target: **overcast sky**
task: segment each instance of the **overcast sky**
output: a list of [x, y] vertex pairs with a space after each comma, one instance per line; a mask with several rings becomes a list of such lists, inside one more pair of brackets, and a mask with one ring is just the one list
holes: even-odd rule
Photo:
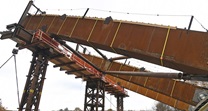
[[[47, 13], [55, 14], [79, 15], [83, 15], [86, 8], [91, 8], [87, 16], [98, 17], [104, 17], [111, 16], [116, 19], [129, 20], [140, 22], [153, 23], [176, 26], [183, 28], [188, 26], [190, 18], [190, 16], [145, 16], [140, 14], [148, 14], [171, 15], [194, 15], [198, 21], [199, 21], [206, 27], [208, 27], [208, 13], [207, 15], [208, 6], [207, 8], [208, 1], [206, 0], [144, 0], [98, 0], [35, 0], [35, 5], [41, 9], [46, 10]], [[40, 110], [45, 111], [57, 110], [61, 108], [65, 108], [74, 109], [75, 107], [79, 107], [83, 110], [84, 102], [85, 82], [82, 82], [81, 79], [74, 79], [74, 76], [67, 76], [64, 72], [60, 72], [58, 68], [54, 69], [50, 63], [46, 75], [46, 79], [44, 84], [43, 91], [40, 104]], [[12, 58], [4, 67], [0, 69], [0, 98], [2, 99], [3, 105], [7, 107], [14, 110], [18, 107], [18, 103], [15, 76], [14, 61]], [[0, 31], [6, 30], [6, 25], [18, 22], [18, 21], [28, 2], [28, 0], [5, 0], [0, 2], [0, 15], [1, 13], [0, 22]], [[31, 58], [32, 60], [32, 53], [27, 50], [21, 50], [17, 56], [17, 62], [19, 82], [20, 96], [21, 97], [24, 86], [29, 69]], [[128, 91], [131, 97], [125, 98], [124, 105], [125, 110], [129, 109], [136, 110], [147, 109], [151, 109], [155, 102], [152, 100], [135, 93]], [[10, 40], [0, 40], [0, 66], [12, 55], [12, 50], [15, 46], [14, 42]], [[105, 109], [111, 108], [116, 109], [113, 105], [116, 105], [116, 101], [114, 97], [106, 94], [106, 100]], [[194, 20], [193, 24], [192, 29], [204, 31], [198, 23]], [[138, 14], [133, 14], [113, 13], [113, 11], [117, 12], [140, 13]], [[111, 11], [111, 13], [103, 11], [95, 10], [96, 9]], [[112, 106], [109, 102], [111, 97]], [[73, 10], [75, 9], [81, 9], [79, 10]], [[141, 64], [138, 65], [142, 66]]]

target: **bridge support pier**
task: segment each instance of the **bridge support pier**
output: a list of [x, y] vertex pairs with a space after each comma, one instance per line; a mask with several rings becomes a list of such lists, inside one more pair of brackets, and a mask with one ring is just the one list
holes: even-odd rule
[[117, 111], [123, 111], [123, 100], [124, 96], [122, 95], [118, 95], [116, 96], [117, 100]]
[[19, 108], [19, 111], [25, 110], [26, 111], [31, 111], [33, 110], [38, 111], [40, 99], [41, 98], [41, 94], [45, 78], [45, 76], [48, 64], [48, 60], [45, 55], [46, 54], [38, 53], [34, 53], [33, 56], [33, 60], [32, 58], [31, 64], [27, 78], [24, 90], [21, 101]]
[[84, 111], [104, 111], [104, 107], [105, 93], [105, 83], [103, 81], [99, 80], [89, 80], [88, 82], [87, 80], [86, 87], [85, 96], [84, 107]]

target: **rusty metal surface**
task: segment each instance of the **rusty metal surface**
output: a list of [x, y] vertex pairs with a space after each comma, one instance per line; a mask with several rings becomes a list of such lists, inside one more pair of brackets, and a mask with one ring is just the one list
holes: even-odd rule
[[92, 18], [88, 18], [82, 19], [79, 17], [67, 17], [62, 20], [60, 16], [50, 15], [43, 15], [39, 16], [37, 15], [35, 16], [30, 16], [25, 19], [22, 25], [28, 30], [35, 30], [44, 26], [46, 27], [46, 32], [56, 34], [66, 40], [91, 46], [124, 55], [128, 57], [132, 57], [156, 64], [179, 70], [188, 73], [193, 74], [197, 74], [208, 75], [207, 60], [208, 51], [207, 46], [208, 42], [208, 33], [205, 32], [189, 31], [182, 29], [177, 29], [173, 27], [167, 27], [155, 25], [136, 23], [121, 21], [113, 21], [108, 24], [104, 24], [102, 19]]
[[[55, 40], [43, 32], [39, 30], [34, 33], [34, 35], [30, 34], [26, 34], [22, 29], [17, 29], [18, 31], [11, 39], [18, 43], [17, 47], [18, 46], [21, 49], [26, 48], [32, 51], [33, 52], [40, 52], [49, 59], [49, 61], [55, 64], [54, 67], [60, 67], [60, 71], [65, 71], [65, 73], [73, 74], [77, 76], [77, 78], [81, 78], [86, 81], [89, 80], [97, 80], [97, 79], [101, 80], [106, 83], [104, 84], [110, 88], [110, 90], [105, 90], [108, 92], [113, 95], [117, 95], [117, 94], [121, 95], [128, 96], [127, 92], [121, 87], [119, 85], [115, 86], [116, 84], [115, 82], [106, 77], [102, 77], [102, 73], [97, 70], [81, 58], [80, 58], [70, 51], [67, 47], [63, 46]], [[21, 38], [21, 42], [19, 42], [20, 40]]]
[[[146, 95], [145, 93], [142, 89], [144, 89], [149, 90], [155, 94], [159, 93], [159, 94], [164, 96], [170, 98], [180, 101], [181, 103], [188, 104], [195, 106], [198, 103], [193, 101], [195, 90], [200, 89], [204, 89], [197, 86], [182, 82], [170, 79], [161, 78], [145, 77], [122, 75], [110, 76], [112, 75], [107, 75], [118, 83], [119, 82], [124, 87], [135, 92], [139, 92], [136, 90], [142, 90], [142, 91], [138, 93], [157, 100], [159, 100], [154, 97], [151, 96], [157, 96], [155, 95]], [[110, 62], [105, 60], [98, 57], [87, 55], [83, 55], [87, 58], [94, 64], [102, 69], [106, 69], [110, 71], [139, 71], [139, 68], [133, 67], [128, 65], [124, 65], [120, 63], [114, 62]], [[162, 100], [161, 98], [161, 102], [164, 102], [165, 100], [166, 99]], [[174, 106], [173, 104], [167, 104]], [[133, 84], [132, 86], [129, 84]]]
[[[117, 75], [117, 77], [109, 75], [106, 76], [115, 81], [125, 88], [130, 90], [153, 99], [164, 103], [176, 108], [187, 111], [189, 107], [189, 105], [196, 105], [196, 103], [190, 102], [184, 102], [184, 98], [180, 98], [177, 94], [183, 92], [183, 90], [175, 90], [174, 88], [183, 87], [186, 83], [178, 85], [176, 85], [173, 87], [173, 83], [178, 81], [176, 81], [169, 79], [161, 79], [149, 77], [150, 78], [145, 77], [141, 77], [123, 76], [124, 75], [121, 76]], [[137, 71], [140, 69], [126, 65], [123, 65], [119, 63], [113, 62], [111, 64], [107, 66], [108, 68], [106, 69], [111, 70], [120, 70]], [[87, 58], [93, 63], [103, 69], [107, 68], [106, 67], [106, 60], [93, 56], [87, 55], [83, 55]], [[194, 90], [195, 89], [199, 87], [193, 86], [194, 88], [194, 89], [189, 90], [190, 91], [194, 92]], [[193, 95], [189, 95], [188, 93], [189, 98], [188, 100], [192, 99], [193, 97]], [[153, 84], [157, 84], [157, 86], [153, 86]], [[192, 86], [192, 85], [188, 84], [188, 86]], [[160, 81], [165, 81], [163, 82], [160, 83]], [[172, 94], [170, 93], [172, 89]], [[158, 82], [159, 81], [160, 84], [159, 85]], [[179, 100], [182, 99], [183, 101]], [[166, 83], [168, 82], [169, 84]], [[177, 96], [172, 96], [175, 95]], [[172, 82], [172, 86], [171, 84]]]
[[34, 110], [38, 110], [40, 102], [41, 96], [42, 91], [45, 78], [47, 68], [48, 64], [48, 61], [46, 55], [40, 53], [37, 53], [33, 54], [33, 57], [29, 71], [24, 89], [24, 93], [23, 91], [21, 102], [18, 109], [20, 109], [17, 111], [23, 111], [23, 109], [28, 109], [25, 111]]
[[144, 87], [142, 87], [136, 84], [126, 81], [122, 79], [117, 78], [109, 75], [106, 76], [113, 80], [119, 82], [120, 82], [120, 83], [123, 87], [132, 91], [140, 94], [153, 99], [161, 102], [176, 108], [181, 110], [185, 110], [188, 111], [188, 109], [190, 105], [186, 103], [179, 100], [173, 98], [169, 96], [167, 96], [158, 92], [148, 89]]
[[[153, 78], [141, 77], [123, 76], [125, 75], [115, 77], [107, 75], [106, 77], [108, 77], [114, 81], [115, 82], [120, 82], [121, 85], [130, 90], [146, 96], [162, 102], [177, 108], [182, 109], [186, 109], [190, 105], [188, 104], [194, 105], [193, 103], [189, 103], [193, 95], [189, 93], [186, 94], [188, 99], [184, 98], [183, 97], [182, 89], [183, 84], [175, 85], [175, 87], [172, 87], [172, 85], [168, 86], [166, 84], [169, 80], [170, 84], [174, 81], [170, 79], [159, 79]], [[132, 67], [113, 62], [111, 63], [105, 61], [100, 58], [96, 57], [90, 56], [85, 55], [85, 57], [97, 66], [103, 69], [112, 70], [116, 70], [116, 71], [120, 70], [131, 71], [138, 71], [139, 69]], [[79, 69], [80, 67], [75, 64], [71, 63], [74, 62], [62, 55], [60, 55], [55, 52], [52, 52], [54, 53], [50, 55], [50, 61], [56, 65], [54, 66], [59, 66], [61, 71], [71, 71]], [[40, 49], [46, 49], [50, 48], [47, 45], [40, 42], [35, 43], [37, 44], [31, 43], [33, 44], [26, 44], [29, 46], [21, 46], [19, 47], [27, 48], [33, 51], [35, 51], [35, 47], [37, 47]], [[79, 72], [73, 72], [76, 76], [85, 80], [87, 79], [87, 75], [91, 76], [90, 75], [87, 71], [83, 71]], [[29, 37], [31, 37], [30, 35], [26, 36], [23, 34], [20, 30], [20, 34], [18, 36], [19, 38], [22, 34], [23, 36], [22, 37], [26, 40], [30, 40]], [[109, 88], [112, 89], [107, 91], [110, 93], [115, 93], [113, 89]], [[195, 86], [192, 90], [185, 89], [191, 92], [194, 92]], [[177, 87], [181, 88], [181, 89], [175, 91], [174, 89], [176, 88]], [[165, 81], [163, 82], [159, 82], [160, 84], [155, 85], [153, 84], [158, 83], [158, 81]], [[170, 89], [172, 92], [172, 96], [170, 96]], [[187, 86], [183, 86], [185, 87], [189, 87], [189, 85]], [[107, 83], [106, 86], [108, 87]], [[179, 93], [180, 95], [176, 94]], [[70, 63], [72, 64], [67, 64]]]
[[[161, 64], [161, 63], [165, 66], [183, 71], [188, 73], [197, 74], [207, 74], [206, 62], [206, 46], [205, 48], [206, 42], [207, 33], [197, 32], [191, 31], [187, 34], [185, 30], [163, 27], [151, 26], [142, 24], [138, 24], [126, 23], [116, 21], [109, 24], [103, 24], [103, 20], [94, 18], [95, 19], [83, 19], [75, 17], [68, 17], [63, 20], [58, 16], [54, 16], [46, 15], [44, 16], [31, 16], [26, 18], [22, 25], [28, 30], [35, 30], [39, 28], [45, 29], [46, 32], [50, 34], [55, 34], [67, 40], [95, 47], [125, 55], [125, 56], [129, 57], [133, 57], [147, 61], [152, 63]], [[197, 103], [193, 102], [192, 99], [194, 95], [194, 92], [198, 87], [192, 85], [169, 79], [161, 79], [149, 77], [135, 77], [122, 75], [122, 76], [113, 77], [108, 75], [111, 78], [116, 81], [120, 81], [122, 85], [126, 88], [144, 95], [151, 98], [155, 99], [177, 108], [182, 109], [187, 109], [188, 105], [196, 105]], [[94, 64], [108, 70], [117, 71], [121, 70], [126, 71], [138, 71], [138, 69], [133, 67], [123, 65], [116, 63], [112, 63], [108, 66], [101, 64], [105, 61], [95, 62], [99, 60], [99, 58], [87, 58], [90, 60], [92, 59]], [[164, 42], [167, 37], [167, 30], [171, 31], [168, 38], [167, 46], [164, 46]], [[50, 60], [54, 63], [60, 64], [60, 60], [56, 59], [57, 60]], [[162, 56], [162, 51], [165, 47], [164, 55]], [[163, 59], [159, 59], [162, 57]]]
[[136, 76], [151, 77], [163, 78], [176, 79], [181, 79], [182, 74], [178, 73], [174, 73], [162, 72], [140, 72], [126, 71], [107, 71], [104, 73], [111, 75], [119, 75], [117, 74], [122, 75], [134, 76], [132, 77]]

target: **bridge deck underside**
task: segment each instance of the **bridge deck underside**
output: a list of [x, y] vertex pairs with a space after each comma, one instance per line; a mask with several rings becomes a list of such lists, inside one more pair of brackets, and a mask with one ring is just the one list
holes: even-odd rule
[[[100, 80], [104, 82], [105, 82], [105, 87], [107, 87], [110, 89], [106, 91], [113, 95], [122, 95], [127, 96], [129, 95], [125, 95], [124, 92], [123, 88], [118, 87], [114, 87], [115, 83], [108, 78], [106, 77], [104, 77], [104, 81], [96, 72], [96, 74], [88, 70], [96, 70], [94, 69], [89, 69], [89, 67], [92, 68], [92, 66], [91, 66], [75, 55], [71, 52], [69, 50], [70, 54], [68, 55], [67, 55], [64, 53], [60, 53], [60, 51], [52, 47], [48, 44], [43, 41], [45, 40], [38, 40], [31, 35], [32, 34], [27, 33], [21, 29], [18, 29], [17, 34], [12, 38], [11, 39], [18, 43], [18, 47], [21, 49], [27, 48], [28, 49], [35, 53], [42, 53], [45, 55], [46, 55], [50, 62], [54, 63], [54, 67], [59, 67], [60, 69], [60, 71], [66, 71], [64, 72], [68, 74], [72, 74], [76, 75], [77, 78], [81, 78], [86, 81], [91, 80]], [[11, 37], [12, 34], [6, 37]], [[5, 37], [4, 34], [3, 37]], [[23, 39], [24, 41], [24, 42], [22, 41]], [[52, 40], [51, 43], [53, 42]]]

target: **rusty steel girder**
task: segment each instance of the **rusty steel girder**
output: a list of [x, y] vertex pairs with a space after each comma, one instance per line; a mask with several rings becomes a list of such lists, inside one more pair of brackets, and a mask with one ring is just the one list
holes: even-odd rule
[[[176, 108], [183, 110], [188, 110], [190, 107], [190, 105], [195, 106], [200, 102], [196, 99], [198, 96], [196, 92], [199, 90], [203, 91], [204, 89], [200, 87], [183, 82], [175, 80], [164, 78], [145, 77], [137, 76], [131, 76], [127, 74], [125, 75], [116, 75], [112, 76], [107, 74], [106, 76], [110, 78], [125, 88], [137, 93], [138, 93], [169, 105]], [[98, 67], [102, 69], [102, 70], [113, 71], [132, 71], [137, 72], [141, 70], [139, 68], [116, 62], [111, 62], [95, 56], [87, 55], [82, 55]]]
[[208, 75], [208, 46], [207, 48], [208, 40], [208, 33], [181, 29], [174, 27], [155, 25], [142, 23], [121, 21], [116, 20], [106, 24], [103, 19], [93, 18], [84, 18], [78, 17], [68, 16], [64, 18], [60, 16], [56, 15], [37, 15], [35, 16], [27, 16], [22, 24], [27, 30], [35, 30], [39, 29], [44, 28], [46, 32], [57, 35], [63, 39], [66, 40], [94, 47], [124, 55], [128, 57], [132, 57], [149, 62], [182, 71], [183, 72], [195, 75]]

